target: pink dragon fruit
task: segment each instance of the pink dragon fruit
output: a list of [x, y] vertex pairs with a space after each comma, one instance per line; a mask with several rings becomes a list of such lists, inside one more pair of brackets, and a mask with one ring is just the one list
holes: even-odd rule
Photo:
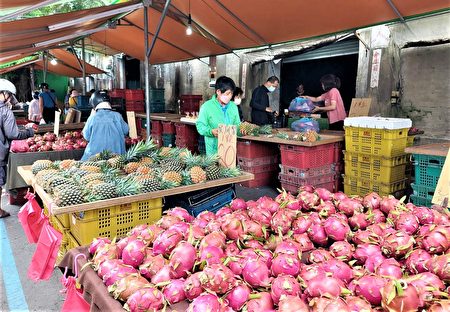
[[139, 270], [142, 275], [148, 279], [150, 279], [166, 265], [166, 259], [161, 255], [153, 256], [153, 255], [152, 251], [148, 251], [144, 260], [142, 264], [139, 266]]
[[152, 284], [157, 284], [161, 283], [168, 282], [174, 278], [175, 278], [175, 275], [173, 270], [170, 265], [167, 264], [163, 266], [160, 271], [156, 272], [157, 273], [153, 275], [151, 279]]
[[223, 294], [231, 290], [235, 286], [237, 282], [232, 271], [224, 265], [220, 264], [212, 264], [205, 267], [201, 273], [199, 277], [201, 283], [204, 289], [214, 292], [218, 294]]
[[109, 293], [110, 291], [115, 299], [119, 299], [126, 302], [131, 295], [139, 289], [147, 287], [151, 287], [150, 283], [143, 277], [138, 274], [130, 274], [118, 280], [112, 285], [108, 287]]
[[313, 243], [309, 238], [307, 233], [303, 233], [301, 234], [294, 234], [293, 237], [295, 241], [299, 243], [300, 249], [303, 252], [309, 251], [314, 249], [315, 248]]
[[353, 216], [355, 212], [359, 213], [363, 212], [363, 208], [362, 204], [358, 201], [354, 199], [349, 198], [345, 198], [340, 201], [337, 205], [338, 210], [343, 213], [347, 216], [349, 217]]
[[104, 244], [109, 244], [112, 242], [106, 237], [97, 237], [99, 238], [94, 238], [89, 247], [89, 253], [92, 255], [94, 255], [99, 247], [102, 246], [106, 245]]
[[251, 289], [244, 283], [240, 283], [232, 289], [228, 294], [226, 297], [227, 302], [228, 300], [228, 305], [233, 309], [237, 311], [241, 310], [245, 303], [249, 300], [251, 292]]
[[322, 278], [326, 276], [326, 272], [325, 271], [320, 265], [316, 264], [313, 264], [309, 265], [303, 265], [300, 273], [299, 276], [306, 282], [316, 277], [318, 277]]
[[139, 312], [154, 311], [158, 311], [162, 309], [164, 305], [164, 297], [161, 291], [154, 287], [147, 287], [136, 290], [132, 295], [130, 295], [126, 303], [125, 307], [131, 312]]
[[98, 246], [98, 247], [94, 256], [93, 257], [93, 262], [95, 267], [98, 267], [99, 264], [104, 261], [110, 259], [118, 259], [120, 256], [121, 251], [119, 247], [113, 242], [109, 244], [107, 243], [103, 245]]
[[166, 215], [160, 218], [156, 224], [165, 230], [169, 229], [170, 227], [179, 222], [183, 222], [181, 221], [183, 220], [178, 217], [173, 215]]
[[422, 240], [421, 243], [424, 249], [431, 254], [437, 254], [446, 252], [450, 247], [450, 227], [438, 226], [432, 230], [425, 235]]
[[247, 303], [247, 312], [272, 312], [274, 307], [273, 306], [273, 302], [270, 293], [266, 292], [261, 292], [257, 294], [251, 295], [253, 299], [249, 300]]
[[309, 255], [308, 258], [308, 262], [312, 264], [313, 263], [321, 263], [330, 260], [332, 257], [331, 253], [327, 250], [321, 248], [317, 248], [319, 249], [312, 250]]
[[184, 291], [187, 299], [192, 300], [199, 296], [204, 290], [201, 283], [200, 278], [201, 272], [197, 272], [189, 276], [186, 280], [184, 284]]
[[194, 266], [196, 258], [197, 253], [195, 248], [189, 242], [182, 241], [173, 249], [169, 259], [169, 265], [173, 270], [176, 278], [186, 277], [187, 272], [191, 271]]
[[195, 298], [189, 306], [186, 312], [202, 312], [206, 311], [211, 312], [221, 312], [223, 307], [223, 305], [220, 300], [216, 295], [208, 293], [204, 293], [199, 296]]
[[97, 271], [97, 273], [100, 278], [103, 278], [104, 275], [108, 274], [119, 266], [123, 264], [123, 261], [120, 259], [109, 259], [104, 261], [98, 266]]
[[266, 287], [270, 285], [269, 270], [265, 263], [261, 260], [255, 259], [256, 260], [251, 260], [247, 261], [242, 271], [242, 275], [244, 279], [247, 283], [253, 287]]
[[280, 300], [278, 304], [278, 311], [281, 312], [308, 312], [310, 311], [308, 306], [301, 298], [297, 296], [287, 295], [288, 296], [283, 296]]
[[167, 300], [169, 304], [174, 304], [182, 301], [186, 299], [186, 295], [184, 289], [185, 281], [182, 277], [181, 279], [177, 279], [171, 280], [169, 284], [164, 287], [163, 292], [164, 298]]
[[115, 283], [119, 280], [129, 275], [133, 274], [137, 274], [138, 272], [136, 269], [131, 266], [123, 264], [118, 264], [118, 265], [103, 275], [103, 283], [107, 286], [113, 285]]
[[405, 265], [408, 270], [412, 273], [415, 274], [425, 272], [429, 270], [425, 267], [425, 263], [430, 259], [431, 259], [431, 255], [426, 251], [422, 249], [416, 249], [411, 252], [405, 256], [406, 260]]
[[240, 198], [236, 198], [231, 202], [230, 207], [233, 211], [240, 210], [245, 210], [247, 208], [247, 204], [246, 204], [245, 200], [244, 200]]
[[175, 230], [165, 230], [167, 231], [161, 233], [155, 240], [153, 244], [153, 254], [156, 255], [161, 254], [165, 256], [169, 256], [171, 252], [182, 239], [183, 238], [181, 234], [177, 231]]
[[281, 297], [288, 295], [299, 296], [301, 293], [301, 286], [294, 277], [286, 275], [280, 275], [272, 281], [271, 290], [271, 296], [274, 303], [278, 305]]
[[123, 250], [122, 253], [122, 259], [125, 265], [130, 265], [136, 268], [140, 266], [143, 262], [144, 259], [146, 255], [146, 245], [141, 241], [136, 239], [129, 242]]
[[301, 234], [306, 233], [312, 224], [312, 220], [309, 219], [308, 216], [304, 215], [296, 218], [292, 223], [292, 230], [294, 234]]
[[297, 255], [282, 254], [278, 254], [272, 261], [271, 271], [273, 276], [277, 276], [281, 274], [285, 274], [294, 276], [295, 277], [300, 273], [301, 265], [301, 263]]
[[237, 218], [232, 214], [228, 215], [226, 215], [222, 220], [221, 225], [221, 229], [228, 239], [233, 240], [241, 239], [244, 237], [245, 233], [243, 222]]
[[349, 261], [353, 256], [353, 254], [355, 250], [354, 246], [349, 243], [346, 241], [338, 241], [334, 243], [330, 246], [329, 250], [332, 256], [339, 259], [343, 261]]
[[253, 207], [248, 207], [248, 214], [251, 219], [259, 223], [263, 226], [269, 227], [271, 223], [272, 216], [271, 212], [267, 209], [261, 208], [257, 206], [251, 206]]
[[291, 226], [293, 220], [291, 218], [289, 213], [284, 209], [279, 209], [272, 217], [271, 222], [271, 226], [272, 230], [276, 233], [280, 233], [284, 235], [290, 230]]
[[325, 277], [316, 277], [311, 279], [307, 282], [307, 286], [304, 292], [310, 297], [323, 297], [321, 296], [338, 297], [341, 293], [344, 286], [342, 281], [336, 278], [327, 276]]
[[333, 239], [335, 241], [342, 241], [346, 240], [349, 235], [351, 231], [349, 225], [345, 222], [335, 217], [329, 217], [324, 221], [323, 226], [325, 231], [329, 238]]
[[383, 238], [382, 251], [386, 256], [391, 257], [401, 257], [405, 255], [410, 251], [411, 251], [415, 243], [415, 241], [413, 237], [404, 232], [397, 232], [388, 234]]
[[355, 294], [363, 297], [373, 305], [380, 305], [382, 297], [381, 296], [381, 290], [384, 286], [386, 284], [386, 280], [378, 276], [372, 275], [366, 275], [357, 280], [353, 280], [352, 282], [355, 286]]
[[200, 261], [205, 261], [208, 265], [215, 264], [221, 264], [225, 256], [225, 254], [223, 250], [215, 246], [210, 246], [203, 248], [200, 253]]
[[312, 242], [317, 245], [322, 246], [326, 246], [328, 243], [328, 237], [322, 224], [312, 224], [309, 230], [308, 231], [308, 235]]
[[193, 221], [194, 219], [195, 218], [191, 215], [189, 213], [186, 209], [180, 207], [176, 207], [171, 209], [166, 212], [167, 215], [174, 216], [180, 219], [181, 220], [189, 223]]
[[322, 201], [320, 204], [313, 208], [319, 213], [320, 216], [325, 218], [336, 213], [336, 209], [334, 204], [330, 201]]
[[275, 254], [287, 254], [291, 255], [298, 256], [301, 246], [296, 242], [291, 239], [286, 239], [288, 240], [285, 240], [278, 245], [275, 250]]
[[220, 232], [214, 232], [206, 235], [201, 241], [200, 245], [200, 249], [201, 249], [208, 246], [214, 246], [218, 247], [222, 249], [226, 246], [225, 240], [226, 242], [226, 237], [224, 233]]
[[322, 263], [321, 266], [326, 272], [331, 273], [331, 276], [339, 279], [346, 283], [348, 283], [354, 278], [352, 269], [349, 265], [344, 262], [337, 259], [330, 259], [325, 262]]
[[376, 274], [382, 277], [388, 278], [399, 279], [403, 276], [403, 272], [402, 271], [401, 266], [395, 259], [391, 258], [387, 259], [386, 259], [376, 267]]
[[404, 232], [410, 235], [412, 235], [418, 230], [419, 226], [419, 222], [416, 216], [415, 216], [411, 213], [403, 213], [399, 215], [399, 216], [396, 220], [395, 225], [396, 229]]
[[369, 210], [378, 209], [380, 208], [381, 197], [376, 193], [374, 192], [372, 192], [363, 197], [363, 201], [362, 203], [364, 207], [368, 208]]

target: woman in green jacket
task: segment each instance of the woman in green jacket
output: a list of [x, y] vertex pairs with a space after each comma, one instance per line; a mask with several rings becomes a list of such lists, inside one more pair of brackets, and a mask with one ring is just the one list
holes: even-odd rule
[[205, 137], [206, 155], [212, 155], [217, 153], [218, 149], [218, 124], [232, 125], [236, 125], [239, 133], [240, 118], [237, 106], [231, 99], [236, 87], [234, 82], [230, 77], [222, 76], [216, 80], [215, 89], [215, 95], [201, 106], [198, 119], [196, 123], [197, 131]]

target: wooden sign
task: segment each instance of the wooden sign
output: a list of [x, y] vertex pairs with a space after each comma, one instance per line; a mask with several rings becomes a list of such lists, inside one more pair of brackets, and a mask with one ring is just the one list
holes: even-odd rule
[[351, 104], [351, 105], [348, 118], [349, 117], [368, 116], [370, 111], [371, 102], [372, 98], [353, 98]]
[[236, 162], [237, 140], [237, 127], [234, 125], [228, 125], [220, 124], [218, 128], [218, 154], [220, 158], [219, 162], [223, 166], [228, 168], [232, 168], [236, 167]]
[[74, 109], [72, 108], [70, 108], [67, 113], [66, 116], [64, 123], [65, 124], [73, 123], [74, 119], [76, 115], [76, 113]]
[[127, 114], [127, 120], [129, 128], [129, 137], [133, 139], [137, 138], [138, 137], [136, 123], [136, 119], [135, 112], [133, 111], [128, 111]]
[[55, 111], [54, 129], [54, 132], [56, 136], [59, 136], [59, 131], [60, 119], [60, 115], [61, 115], [60, 111]]
[[81, 115], [82, 115], [81, 111], [77, 110], [75, 110], [76, 114], [74, 119], [74, 123], [80, 123], [81, 121]]
[[450, 149], [449, 149], [438, 181], [432, 201], [432, 203], [437, 205], [441, 205], [445, 207], [449, 207], [448, 201], [450, 200]]

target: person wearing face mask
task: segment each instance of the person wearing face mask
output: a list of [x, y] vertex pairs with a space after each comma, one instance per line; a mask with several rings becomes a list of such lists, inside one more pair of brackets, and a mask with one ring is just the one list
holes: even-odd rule
[[312, 113], [321, 112], [326, 112], [328, 117], [330, 126], [329, 127], [330, 130], [343, 130], [344, 120], [347, 116], [342, 98], [340, 93], [338, 89], [341, 83], [339, 78], [332, 74], [328, 74], [321, 77], [320, 81], [323, 89], [326, 92], [318, 97], [304, 96], [303, 97], [310, 100], [314, 102], [324, 101], [325, 106], [321, 107], [317, 106], [313, 109]]
[[236, 87], [235, 91], [234, 92], [232, 101], [236, 104], [238, 108], [239, 116], [241, 122], [244, 121], [241, 106], [243, 91], [240, 87]]
[[216, 80], [215, 89], [215, 93], [211, 99], [207, 101], [201, 106], [198, 119], [197, 118], [196, 127], [199, 134], [204, 136], [205, 138], [206, 155], [215, 155], [218, 151], [218, 128], [219, 124], [234, 125], [239, 129], [240, 121], [237, 105], [231, 100], [236, 88], [234, 81], [230, 78], [225, 76], [221, 76]]
[[[268, 93], [275, 91], [279, 84], [279, 78], [275, 76], [270, 76], [264, 84], [254, 89], [251, 100], [250, 105], [252, 109], [251, 114], [252, 124], [260, 125], [270, 124], [269, 113], [273, 113], [272, 109], [269, 105], [269, 100]], [[277, 114], [277, 112], [274, 113]]]
[[[19, 130], [16, 123], [16, 120], [10, 108], [17, 103], [15, 96], [16, 92], [16, 88], [10, 81], [0, 78], [0, 112], [1, 116], [0, 121], [0, 195], [6, 180], [6, 168], [8, 161], [10, 146], [11, 141], [17, 139], [25, 139], [34, 135], [34, 131], [31, 124], [27, 124], [24, 130]], [[8, 217], [10, 214], [6, 211], [0, 208], [0, 218]]]

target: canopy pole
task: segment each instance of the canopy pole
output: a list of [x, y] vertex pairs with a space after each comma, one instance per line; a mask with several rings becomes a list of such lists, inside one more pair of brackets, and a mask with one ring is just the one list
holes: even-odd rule
[[81, 42], [82, 46], [82, 82], [82, 94], [85, 95], [86, 95], [86, 82], [85, 61], [85, 41], [83, 37]]
[[44, 55], [43, 53], [44, 59], [44, 65], [43, 78], [43, 82], [46, 82], [47, 80], [48, 61], [48, 51], [44, 51]]
[[149, 66], [150, 66], [149, 62], [148, 45], [148, 6], [150, 5], [150, 1], [144, 1], [144, 29], [145, 57], [144, 61], [145, 71], [145, 96], [146, 118], [146, 139], [147, 141], [151, 140], [151, 131], [150, 110], [150, 87]]
[[32, 95], [35, 89], [35, 79], [34, 64], [31, 64], [30, 67], [30, 80]]

